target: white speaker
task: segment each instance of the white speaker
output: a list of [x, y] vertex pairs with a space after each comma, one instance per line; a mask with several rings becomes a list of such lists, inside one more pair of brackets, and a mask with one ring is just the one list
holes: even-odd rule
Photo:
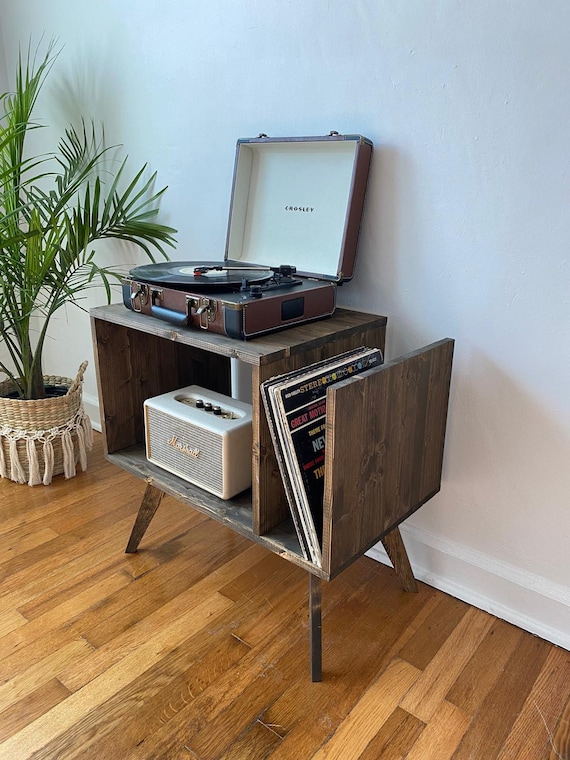
[[251, 486], [252, 460], [252, 405], [201, 387], [194, 385], [145, 400], [144, 407], [146, 456], [149, 461], [223, 499], [228, 499]]

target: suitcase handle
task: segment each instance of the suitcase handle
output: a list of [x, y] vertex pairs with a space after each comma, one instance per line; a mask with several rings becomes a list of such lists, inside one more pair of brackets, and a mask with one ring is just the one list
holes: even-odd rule
[[189, 318], [187, 314], [180, 314], [176, 312], [158, 305], [151, 304], [150, 309], [151, 315], [157, 318], [168, 322], [178, 327], [183, 327], [188, 325], [188, 320]]

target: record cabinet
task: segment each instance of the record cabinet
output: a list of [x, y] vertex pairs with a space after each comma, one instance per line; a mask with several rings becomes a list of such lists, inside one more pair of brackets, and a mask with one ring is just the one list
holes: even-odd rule
[[[136, 551], [165, 492], [308, 571], [312, 679], [321, 680], [320, 617], [321, 580], [330, 580], [378, 541], [382, 541], [405, 590], [415, 590], [415, 582], [397, 526], [440, 490], [453, 347], [453, 340], [445, 339], [331, 387], [327, 392], [325, 486], [323, 521], [322, 568], [304, 559], [290, 515], [259, 391], [262, 381], [360, 346], [384, 348], [387, 318], [339, 308], [332, 317], [244, 342], [204, 331], [173, 327], [156, 318], [127, 310], [122, 304], [92, 308], [91, 316], [105, 453], [108, 460], [147, 482], [126, 552]], [[145, 456], [143, 406], [146, 399], [194, 384], [231, 396], [231, 358], [250, 365], [252, 373], [252, 489], [226, 501], [148, 462]]]

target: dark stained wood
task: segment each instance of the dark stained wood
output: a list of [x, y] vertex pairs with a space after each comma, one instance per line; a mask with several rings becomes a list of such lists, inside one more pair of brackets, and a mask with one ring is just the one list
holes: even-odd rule
[[[311, 678], [321, 681], [322, 663], [320, 600], [320, 578], [331, 579], [381, 538], [405, 590], [418, 590], [397, 525], [438, 491], [441, 478], [453, 343], [447, 339], [359, 377], [357, 386], [350, 380], [329, 390], [328, 403], [323, 545], [323, 566], [312, 568], [289, 531], [279, 535], [279, 526], [291, 520], [258, 387], [265, 380], [361, 346], [385, 348], [385, 318], [341, 310], [333, 318], [234, 346], [231, 352], [224, 336], [168, 327], [150, 317], [108, 306], [91, 312], [107, 457], [148, 484], [126, 549], [127, 553], [135, 553], [160, 504], [163, 493], [167, 493], [262, 544], [310, 572], [310, 606]], [[144, 433], [142, 409], [145, 399], [195, 381], [220, 392], [230, 392], [230, 357], [245, 360], [252, 365], [253, 443], [251, 494], [243, 494], [232, 500], [221, 500], [148, 463], [143, 451]]]
[[[246, 342], [237, 341], [198, 330], [177, 329], [151, 317], [134, 313], [119, 305], [92, 309], [92, 324], [106, 451], [111, 460], [128, 471], [145, 479], [150, 487], [178, 497], [192, 506], [229, 525], [244, 535], [267, 537], [267, 544], [296, 563], [312, 567], [303, 559], [298, 542], [290, 528], [290, 515], [259, 390], [260, 384], [266, 379], [310, 364], [362, 345], [385, 349], [386, 318], [362, 313], [339, 309], [333, 317]], [[143, 451], [144, 437], [142, 406], [146, 398], [195, 382], [222, 393], [229, 393], [230, 358], [237, 358], [252, 366], [253, 445], [252, 450], [252, 491], [227, 501], [214, 497], [147, 463]], [[148, 492], [141, 506], [128, 551], [136, 551], [159, 503], [149, 501]], [[313, 568], [314, 575], [327, 579], [330, 575], [325, 568]]]
[[289, 512], [258, 388], [264, 380], [362, 345], [385, 348], [386, 318], [340, 309], [330, 318], [248, 341], [238, 341], [204, 331], [177, 329], [151, 317], [134, 313], [119, 305], [93, 309], [91, 313], [99, 392], [107, 453], [117, 453], [144, 442], [142, 406], [145, 399], [193, 383], [224, 393], [230, 393], [230, 358], [236, 358], [252, 366], [253, 443], [252, 452], [252, 530], [257, 535], [264, 535], [288, 518]]
[[418, 586], [412, 571], [408, 556], [398, 526], [384, 535], [381, 540], [391, 562], [402, 585], [403, 590], [409, 592], [418, 592]]
[[310, 640], [311, 678], [312, 682], [318, 682], [322, 681], [322, 585], [321, 580], [312, 574], [309, 574], [309, 618]]
[[148, 483], [145, 490], [133, 529], [126, 548], [126, 553], [133, 553], [137, 551], [140, 542], [159, 506], [163, 496], [164, 492], [154, 486], [150, 483]]
[[438, 757], [549, 760], [568, 758], [568, 722], [570, 714], [570, 653], [419, 582], [416, 594], [405, 594], [394, 571], [363, 556], [322, 588], [324, 683], [309, 682], [307, 571], [167, 495], [145, 534], [143, 552], [126, 555], [123, 550], [140, 503], [141, 481], [109, 463], [104, 457], [102, 435], [96, 434], [88, 470], [67, 481], [60, 476], [48, 487], [32, 488], [0, 479], [0, 580], [0, 757], [12, 760], [101, 760], [114, 757], [155, 760], [159, 758], [292, 758], [429, 759]]
[[107, 451], [111, 453], [144, 441], [143, 403], [148, 398], [193, 384], [205, 386], [217, 392], [228, 394], [230, 387], [230, 363], [228, 358], [214, 353], [202, 352], [190, 345], [180, 343], [171, 336], [171, 340], [165, 340], [154, 334], [112, 323], [103, 319], [92, 319], [92, 326], [103, 431], [107, 444]]
[[453, 350], [453, 341], [447, 339], [333, 386], [327, 390], [327, 404], [323, 557], [323, 566], [331, 577], [374, 544], [435, 494], [440, 487]]
[[360, 330], [365, 331], [371, 327], [386, 328], [387, 317], [338, 308], [332, 317], [280, 331], [246, 341], [237, 340], [203, 330], [176, 328], [150, 316], [138, 314], [126, 309], [122, 304], [92, 308], [90, 312], [92, 319], [96, 321], [104, 321], [168, 341], [193, 346], [200, 351], [210, 352], [229, 358], [235, 358], [252, 365], [276, 362], [306, 351], [311, 351], [325, 345], [333, 338], [338, 339], [349, 338]]

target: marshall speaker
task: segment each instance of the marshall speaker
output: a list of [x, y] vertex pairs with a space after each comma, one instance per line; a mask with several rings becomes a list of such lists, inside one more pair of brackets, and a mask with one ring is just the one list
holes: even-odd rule
[[145, 400], [144, 407], [146, 454], [149, 461], [223, 499], [228, 499], [251, 486], [252, 416], [251, 405], [194, 385]]

